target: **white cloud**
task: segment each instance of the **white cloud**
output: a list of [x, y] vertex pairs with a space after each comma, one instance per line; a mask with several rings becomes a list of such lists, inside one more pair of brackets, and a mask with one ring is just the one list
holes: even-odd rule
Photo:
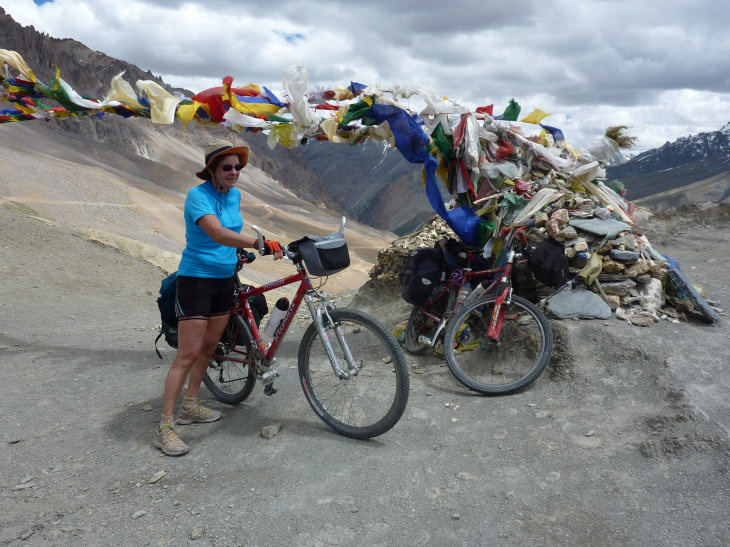
[[494, 4], [480, 0], [428, 3], [419, 0], [352, 2], [333, 0], [271, 0], [265, 3], [235, 0], [169, 1], [54, 0], [37, 7], [31, 0], [4, 0], [4, 8], [16, 21], [60, 38], [74, 38], [92, 48], [152, 71], [173, 85], [196, 91], [219, 85], [222, 77], [230, 73], [238, 84], [257, 83], [281, 92], [281, 75], [288, 64], [306, 65], [312, 86], [346, 85], [352, 80], [371, 85], [417, 87], [424, 82], [458, 102], [473, 107], [493, 103], [499, 113], [514, 96], [526, 113], [537, 107], [553, 114], [545, 122], [562, 128], [571, 142], [585, 147], [609, 125], [629, 124], [640, 148], [650, 148], [691, 133], [718, 129], [730, 120], [730, 74], [728, 25], [730, 16], [712, 0], [625, 1], [621, 0], [556, 0], [550, 3], [525, 0]]

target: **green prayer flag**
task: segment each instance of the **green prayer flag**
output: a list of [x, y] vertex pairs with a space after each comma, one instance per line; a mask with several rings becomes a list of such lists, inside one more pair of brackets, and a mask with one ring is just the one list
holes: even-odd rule
[[527, 201], [523, 196], [518, 195], [513, 192], [507, 193], [499, 204], [500, 207], [505, 206], [513, 209], [518, 208], [523, 206]]
[[521, 109], [520, 105], [513, 99], [510, 99], [509, 105], [505, 110], [503, 114], [502, 119], [506, 121], [515, 121], [518, 119]]
[[[363, 118], [364, 113], [370, 109], [372, 105], [371, 102], [362, 100], [357, 103], [350, 105], [347, 111], [343, 117], [342, 121], [340, 125], [345, 126], [351, 121], [356, 119]], [[364, 118], [363, 123], [368, 123]], [[368, 124], [372, 126], [372, 123]]]
[[436, 146], [443, 156], [451, 160], [455, 159], [455, 154], [453, 146], [453, 137], [445, 134], [440, 123], [433, 129], [431, 136]]

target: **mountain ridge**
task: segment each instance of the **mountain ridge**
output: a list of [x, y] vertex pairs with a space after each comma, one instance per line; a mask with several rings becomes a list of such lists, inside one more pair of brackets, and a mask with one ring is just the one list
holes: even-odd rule
[[627, 189], [627, 197], [655, 212], [675, 209], [684, 203], [709, 201], [718, 203], [730, 200], [730, 122], [718, 130], [681, 137], [658, 148], [649, 150], [635, 156], [628, 161], [618, 166], [609, 166], [606, 171], [608, 179], [620, 179]]

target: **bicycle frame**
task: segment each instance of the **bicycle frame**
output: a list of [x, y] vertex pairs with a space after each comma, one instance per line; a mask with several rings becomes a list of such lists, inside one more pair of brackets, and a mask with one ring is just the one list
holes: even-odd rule
[[[269, 370], [261, 371], [260, 379], [266, 383], [272, 382], [279, 372], [272, 368], [277, 350], [302, 302], [306, 302], [334, 372], [341, 379], [347, 379], [358, 374], [360, 367], [355, 361], [344, 338], [341, 327], [336, 326], [335, 333], [347, 363], [346, 371], [336, 357], [324, 327], [323, 316], [328, 316], [327, 308], [332, 305], [325, 292], [318, 293], [314, 288], [305, 267], [301, 262], [296, 262], [297, 273], [252, 289], [244, 289], [236, 274], [236, 303], [230, 313], [239, 313], [246, 320], [254, 338], [253, 342], [257, 350], [256, 357], [262, 357], [264, 361], [263, 366]], [[297, 282], [299, 283], [296, 293], [283, 319], [276, 329], [270, 344], [264, 343], [254, 317], [249, 300], [250, 298]], [[258, 226], [252, 225], [252, 229], [259, 235], [259, 248], [264, 249], [263, 236]], [[250, 355], [246, 355], [246, 359], [234, 359], [229, 354], [228, 359], [237, 362], [255, 364]], [[294, 257], [287, 248], [283, 247], [284, 255], [290, 258]], [[314, 294], [320, 297], [319, 305], [315, 307]], [[344, 229], [345, 220], [343, 216], [340, 232]]]
[[[510, 302], [512, 293], [511, 280], [515, 257], [523, 256], [510, 248], [507, 252], [504, 265], [498, 267], [481, 270], [462, 269], [454, 271], [448, 280], [434, 297], [430, 298], [419, 310], [421, 314], [439, 324], [432, 338], [428, 338], [422, 335], [418, 338], [420, 342], [432, 347], [436, 342], [449, 321], [459, 310], [461, 303], [457, 300], [451, 309], [447, 309], [442, 317], [435, 316], [427, 311], [432, 304], [440, 298], [448, 297], [449, 292], [453, 287], [458, 291], [472, 278], [491, 277], [491, 283], [482, 291], [482, 295], [497, 293], [495, 305], [493, 309], [488, 335], [489, 340], [499, 340], [504, 317], [504, 305]], [[524, 238], [523, 232], [516, 232], [519, 238]]]
[[[230, 313], [239, 313], [246, 319], [254, 337], [254, 342], [269, 364], [273, 364], [275, 354], [302, 302], [309, 291], [313, 291], [313, 287], [304, 267], [300, 267], [297, 273], [264, 285], [248, 290], [237, 288], [236, 293], [237, 304]], [[254, 296], [268, 292], [277, 288], [293, 284], [299, 282], [296, 293], [282, 321], [275, 331], [271, 343], [267, 346], [263, 341], [252, 312], [249, 299]]]
[[[296, 358], [300, 384], [308, 403], [320, 419], [338, 433], [352, 438], [365, 439], [380, 435], [393, 427], [404, 413], [409, 391], [408, 368], [402, 351], [391, 332], [375, 318], [362, 311], [352, 308], [337, 308], [316, 280], [310, 280], [307, 264], [317, 273], [319, 265], [307, 246], [317, 236], [307, 236], [287, 246], [281, 246], [283, 256], [290, 259], [297, 272], [260, 286], [243, 285], [237, 274], [234, 278], [235, 283], [233, 309], [209, 362], [203, 381], [214, 396], [224, 403], [238, 404], [250, 395], [257, 381], [263, 385], [265, 395], [275, 394], [274, 381], [280, 376], [275, 357], [302, 303], [306, 302], [313, 322], [300, 332], [298, 328], [294, 329], [301, 338]], [[257, 323], [261, 318], [257, 310], [266, 311], [257, 301], [276, 289], [291, 286], [283, 292], [292, 293], [289, 309], [274, 316], [282, 319], [278, 324], [260, 328]], [[260, 229], [251, 225], [260, 238], [255, 246], [261, 254], [278, 246], [266, 244]], [[238, 256], [251, 258], [251, 253], [238, 249]], [[315, 248], [324, 262], [328, 255]], [[334, 266], [322, 269], [324, 273], [337, 270]], [[345, 222], [344, 216], [338, 233], [341, 237]], [[239, 262], [239, 270], [245, 259]]]

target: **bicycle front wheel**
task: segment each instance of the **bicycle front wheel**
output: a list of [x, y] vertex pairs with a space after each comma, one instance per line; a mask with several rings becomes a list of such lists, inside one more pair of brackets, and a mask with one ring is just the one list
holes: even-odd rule
[[336, 376], [316, 327], [313, 323], [305, 332], [299, 349], [298, 362], [299, 376], [304, 393], [311, 407], [322, 420], [340, 434], [357, 439], [366, 439], [380, 435], [391, 429], [401, 417], [407, 404], [409, 385], [408, 373], [404, 355], [392, 334], [376, 319], [358, 310], [350, 309], [338, 309], [329, 311], [331, 323], [324, 317], [326, 333], [335, 355], [344, 370], [348, 370], [348, 364], [342, 347], [337, 338], [336, 329], [340, 328], [358, 371], [347, 379], [341, 379]]
[[219, 342], [218, 346], [211, 359], [203, 380], [207, 388], [218, 400], [230, 404], [236, 404], [246, 399], [251, 393], [254, 387], [256, 379], [248, 363], [248, 355], [253, 337], [249, 327], [239, 313], [232, 313]]
[[449, 368], [459, 381], [470, 389], [484, 394], [495, 395], [511, 394], [531, 384], [544, 370], [552, 354], [553, 338], [551, 329], [545, 316], [534, 304], [523, 298], [513, 295], [510, 304], [503, 306], [503, 321], [498, 341], [489, 339], [487, 333], [495, 304], [495, 297], [490, 295], [466, 304], [448, 324], [444, 339], [445, 355]]

